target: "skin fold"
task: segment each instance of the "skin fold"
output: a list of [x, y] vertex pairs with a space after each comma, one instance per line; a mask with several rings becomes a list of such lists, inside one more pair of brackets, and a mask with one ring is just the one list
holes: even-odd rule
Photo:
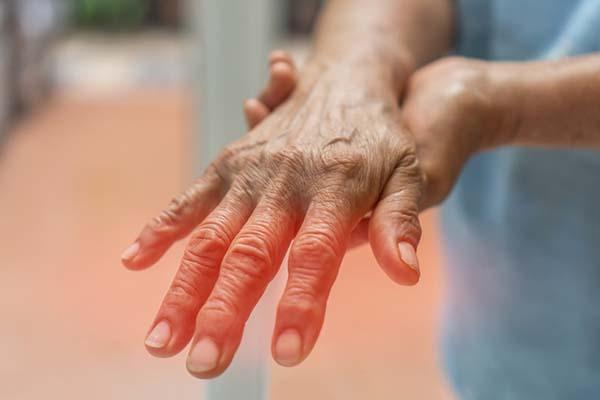
[[290, 248], [288, 281], [278, 307], [272, 345], [274, 360], [288, 367], [304, 361], [316, 343], [325, 315], [328, 296], [347, 248], [369, 241], [378, 264], [396, 283], [412, 285], [419, 280], [419, 266], [415, 251], [421, 235], [418, 212], [440, 203], [449, 194], [464, 164], [472, 154], [507, 144], [597, 146], [600, 141], [600, 57], [592, 56], [560, 61], [532, 63], [494, 63], [450, 57], [422, 66], [443, 55], [449, 49], [453, 23], [452, 2], [439, 0], [330, 0], [320, 20], [312, 55], [300, 74], [287, 54], [277, 51], [269, 59], [271, 78], [262, 94], [244, 104], [249, 133], [225, 148], [205, 173], [144, 229], [123, 256], [123, 263], [130, 269], [145, 269], [157, 261], [173, 242], [191, 235], [178, 271], [150, 329], [145, 345], [152, 354], [163, 357], [175, 355], [192, 341], [187, 367], [193, 375], [202, 378], [216, 377], [228, 367], [241, 340], [245, 322]]

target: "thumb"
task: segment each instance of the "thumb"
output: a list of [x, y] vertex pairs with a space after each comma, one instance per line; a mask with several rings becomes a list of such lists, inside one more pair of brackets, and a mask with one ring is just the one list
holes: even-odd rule
[[381, 267], [394, 282], [406, 285], [416, 284], [419, 279], [420, 273], [416, 250], [421, 234], [421, 229], [418, 217], [422, 186], [421, 174], [416, 159], [397, 167], [385, 187], [379, 202], [374, 210], [369, 226], [369, 240], [375, 257]]

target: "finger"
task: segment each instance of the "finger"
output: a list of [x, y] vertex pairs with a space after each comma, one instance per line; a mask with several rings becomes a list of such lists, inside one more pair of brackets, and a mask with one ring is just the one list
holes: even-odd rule
[[252, 129], [257, 125], [269, 115], [270, 111], [265, 105], [256, 99], [247, 99], [244, 104], [244, 113], [249, 130]]
[[293, 59], [291, 55], [288, 53], [282, 50], [275, 50], [270, 53], [269, 58], [269, 65], [272, 65], [278, 62], [283, 62], [288, 64], [294, 69], [296, 69], [296, 67]]
[[128, 269], [142, 269], [150, 266], [160, 259], [172, 244], [188, 235], [211, 211], [217, 205], [221, 195], [222, 185], [217, 175], [209, 171], [206, 175], [199, 179], [186, 191], [174, 199], [162, 213], [145, 226], [132, 245], [127, 248], [122, 256], [122, 262]]
[[273, 358], [282, 366], [296, 366], [306, 358], [314, 346], [323, 324], [328, 296], [336, 277], [347, 246], [352, 226], [351, 214], [345, 205], [314, 200], [307, 213], [304, 221], [291, 247], [288, 262], [289, 274], [287, 284], [278, 307], [272, 345]]
[[192, 337], [195, 329], [195, 322], [198, 312], [208, 297], [217, 279], [222, 260], [234, 238], [247, 220], [252, 211], [252, 204], [247, 198], [230, 191], [219, 205], [194, 232], [186, 248], [178, 271], [168, 291], [156, 316], [146, 340], [146, 346], [151, 353], [157, 356], [171, 356], [182, 350]]
[[278, 50], [272, 52], [269, 59], [270, 69], [270, 77], [267, 86], [263, 91], [260, 97], [264, 101], [266, 98], [266, 103], [260, 100], [254, 99], [247, 100], [244, 105], [244, 112], [249, 129], [253, 128], [265, 119], [271, 111], [265, 104], [270, 104], [272, 109], [282, 103], [289, 95], [295, 86], [297, 79], [296, 69], [293, 61], [290, 55], [282, 51]]
[[411, 161], [410, 165], [402, 166], [397, 168], [386, 185], [379, 202], [373, 212], [369, 227], [369, 238], [375, 257], [382, 268], [392, 280], [400, 284], [413, 285], [418, 281], [420, 274], [416, 250], [421, 234], [421, 229], [418, 217], [421, 194], [421, 179], [419, 169]]
[[295, 219], [289, 210], [271, 201], [263, 201], [254, 211], [249, 221], [235, 239], [222, 263], [220, 274], [213, 291], [206, 303], [198, 315], [196, 335], [188, 358], [187, 366], [190, 373], [197, 377], [208, 378], [216, 376], [223, 372], [230, 363], [241, 340], [243, 328], [251, 312], [279, 267], [295, 231]]
[[278, 61], [270, 65], [270, 78], [266, 87], [258, 98], [259, 101], [272, 111], [286, 100], [295, 87], [297, 80], [297, 76], [295, 68], [287, 62], [282, 61]]

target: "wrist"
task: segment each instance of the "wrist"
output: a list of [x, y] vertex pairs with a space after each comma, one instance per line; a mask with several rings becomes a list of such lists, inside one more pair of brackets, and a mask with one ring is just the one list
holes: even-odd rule
[[516, 140], [523, 119], [522, 104], [522, 95], [523, 91], [522, 84], [517, 78], [521, 72], [515, 71], [519, 64], [473, 60], [464, 60], [468, 64], [463, 69], [463, 76], [467, 76], [460, 82], [464, 86], [471, 86], [466, 90], [468, 98], [474, 103], [468, 101], [464, 107], [465, 120], [477, 121], [475, 125], [465, 131], [473, 134], [477, 131], [473, 153], [513, 144]]
[[[532, 91], [532, 82], [538, 81], [544, 72], [534, 69], [530, 63], [499, 62], [490, 64], [490, 80], [494, 90], [497, 111], [500, 116], [497, 131], [494, 137], [493, 145], [496, 147], [512, 145], [523, 144], [523, 130], [527, 130], [526, 122], [531, 119], [528, 115], [540, 108], [541, 104], [547, 101], [551, 94], [543, 91]], [[535, 98], [530, 98], [533, 93]]]
[[311, 56], [301, 74], [298, 87], [300, 92], [307, 92], [313, 88], [315, 84], [324, 83], [333, 89], [345, 92], [353, 92], [371, 99], [378, 98], [382, 100], [392, 100], [396, 103], [401, 95], [406, 82], [415, 69], [413, 61], [407, 52], [385, 52], [374, 49], [358, 49], [351, 54], [339, 55], [335, 58], [317, 52]]
[[[586, 66], [587, 60], [581, 58], [578, 65], [574, 59], [565, 58], [560, 60], [513, 63], [505, 63], [499, 66], [498, 81], [503, 85], [504, 112], [510, 116], [510, 129], [503, 138], [505, 145], [570, 145], [583, 140], [581, 134], [573, 136], [581, 127], [581, 121], [589, 121], [596, 111], [594, 105], [590, 111], [583, 111], [587, 105], [598, 104], [586, 96], [586, 89], [592, 87], [594, 79], [598, 76], [598, 67], [578, 70], [573, 66]], [[570, 126], [569, 120], [578, 122]], [[561, 132], [553, 137], [553, 133]]]

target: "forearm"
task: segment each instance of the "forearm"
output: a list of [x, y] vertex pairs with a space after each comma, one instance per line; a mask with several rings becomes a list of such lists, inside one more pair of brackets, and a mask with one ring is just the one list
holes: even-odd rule
[[377, 76], [377, 81], [398, 91], [402, 89], [404, 82], [412, 71], [419, 66], [445, 53], [450, 46], [453, 26], [453, 2], [449, 0], [329, 0], [319, 20], [312, 53], [308, 65], [308, 71], [333, 68], [350, 72], [353, 81], [372, 80], [373, 76]]
[[499, 68], [503, 90], [504, 107], [511, 116], [512, 128], [508, 130], [508, 136], [501, 139], [507, 144], [541, 146], [600, 147], [600, 53], [587, 56], [554, 61], [506, 64], [492, 68]]

